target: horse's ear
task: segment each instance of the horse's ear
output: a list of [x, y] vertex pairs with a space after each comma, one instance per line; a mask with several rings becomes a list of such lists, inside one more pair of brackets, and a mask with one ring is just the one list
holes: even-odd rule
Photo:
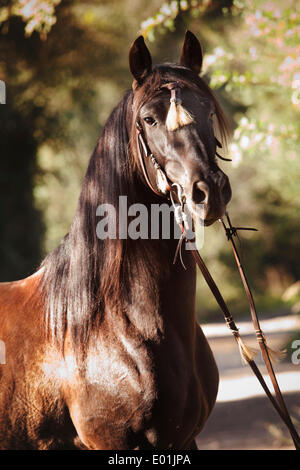
[[201, 45], [195, 35], [191, 32], [187, 30], [185, 36], [180, 59], [180, 64], [194, 71], [198, 74], [200, 73], [202, 65], [203, 57]]
[[131, 72], [138, 84], [141, 84], [147, 75], [151, 72], [152, 68], [152, 61], [150, 53], [148, 49], [145, 44], [143, 36], [139, 36], [133, 43], [130, 49], [129, 56], [129, 63]]

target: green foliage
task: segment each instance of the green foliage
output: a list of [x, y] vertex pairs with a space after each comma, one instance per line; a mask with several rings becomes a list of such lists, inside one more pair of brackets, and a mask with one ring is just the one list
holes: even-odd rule
[[235, 219], [247, 224], [253, 224], [259, 228], [259, 235], [252, 238], [254, 243], [245, 243], [249, 261], [252, 281], [259, 292], [280, 297], [287, 285], [299, 278], [300, 273], [296, 266], [299, 262], [299, 199], [298, 183], [300, 175], [300, 165], [297, 156], [299, 148], [299, 92], [300, 86], [299, 63], [300, 48], [298, 36], [299, 30], [299, 18], [294, 7], [294, 2], [264, 1], [251, 1], [247, 2], [234, 2], [234, 28], [227, 22], [224, 29], [225, 39], [221, 48], [217, 46], [206, 58], [206, 72], [210, 75], [213, 88], [222, 89], [232, 102], [244, 107], [244, 112], [234, 112], [233, 116], [236, 127], [229, 150], [233, 160], [231, 175], [234, 191], [242, 184], [232, 204]]
[[206, 14], [219, 9], [223, 4], [228, 4], [230, 7], [232, 2], [226, 2], [207, 0], [173, 0], [170, 2], [164, 2], [157, 13], [141, 23], [141, 33], [151, 41], [154, 41], [156, 32], [163, 34], [167, 31], [175, 32], [176, 28], [176, 20], [179, 16], [183, 17], [187, 21], [191, 18], [197, 18], [198, 16]]

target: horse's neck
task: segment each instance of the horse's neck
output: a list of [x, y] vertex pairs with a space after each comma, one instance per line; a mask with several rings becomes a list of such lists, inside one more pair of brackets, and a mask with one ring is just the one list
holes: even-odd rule
[[[145, 340], [155, 340], [164, 335], [168, 326], [188, 333], [189, 325], [194, 325], [195, 283], [195, 266], [191, 254], [187, 252], [182, 253], [187, 270], [185, 270], [178, 259], [174, 266], [173, 260], [177, 245], [177, 241], [171, 240], [146, 240], [144, 246], [144, 250], [141, 250], [131, 271], [130, 295], [123, 313], [123, 318], [137, 330]], [[143, 255], [145, 251], [149, 252], [147, 262]], [[114, 314], [111, 319], [115, 321]]]

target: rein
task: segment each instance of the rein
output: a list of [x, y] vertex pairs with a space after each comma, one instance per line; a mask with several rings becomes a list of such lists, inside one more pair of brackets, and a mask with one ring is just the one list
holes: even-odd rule
[[[228, 213], [226, 216], [230, 227], [227, 227], [222, 219], [220, 219], [228, 239], [231, 243], [239, 271], [249, 303], [253, 323], [256, 335], [268, 373], [274, 389], [275, 397], [273, 396], [260, 371], [253, 358], [253, 354], [255, 351], [247, 347], [240, 336], [239, 331], [236, 325], [224, 299], [203, 260], [198, 250], [194, 248], [190, 250], [204, 278], [222, 311], [227, 326], [231, 331], [239, 347], [240, 353], [243, 361], [249, 365], [256, 376], [270, 401], [289, 431], [293, 440], [296, 450], [300, 450], [300, 438], [293, 424], [281, 392], [271, 361], [270, 357], [278, 355], [267, 346], [265, 337], [260, 327], [254, 301], [236, 246], [232, 237], [237, 235], [237, 230], [256, 230], [241, 227], [237, 228], [232, 226]], [[187, 243], [194, 245], [195, 241], [188, 239], [185, 235], [183, 205], [181, 200], [180, 204], [176, 204], [176, 208], [178, 213], [178, 206], [181, 206], [182, 214], [176, 217], [177, 222]]]
[[[142, 127], [137, 121], [136, 128], [137, 153], [144, 177], [149, 188], [157, 195], [161, 196], [168, 193], [175, 210], [175, 218], [182, 232], [180, 243], [184, 240], [188, 243], [192, 245], [190, 250], [204, 278], [216, 300], [223, 314], [227, 326], [231, 331], [238, 345], [243, 361], [248, 364], [259, 381], [268, 398], [280, 417], [287, 427], [294, 443], [296, 450], [300, 450], [300, 438], [293, 424], [281, 392], [272, 364], [271, 359], [275, 359], [282, 356], [283, 353], [277, 353], [271, 350], [268, 346], [263, 332], [261, 329], [253, 297], [234, 239], [239, 230], [257, 230], [251, 228], [237, 227], [233, 227], [228, 213], [226, 215], [228, 227], [222, 218], [220, 220], [228, 240], [231, 244], [241, 278], [248, 300], [253, 324], [257, 340], [259, 344], [264, 362], [267, 368], [268, 374], [271, 380], [275, 395], [274, 397], [253, 358], [253, 356], [256, 351], [246, 346], [239, 333], [239, 330], [236, 325], [224, 299], [203, 260], [199, 252], [195, 247], [195, 240], [191, 240], [186, 237], [185, 225], [186, 215], [183, 209], [183, 202], [181, 197], [182, 189], [177, 183], [172, 186], [177, 187], [178, 193], [169, 183], [166, 175], [147, 146], [142, 133]], [[157, 173], [157, 190], [153, 185], [150, 180], [142, 153], [143, 152], [145, 157], [150, 159]], [[171, 92], [171, 101], [176, 100], [176, 88], [171, 84], [167, 87]]]

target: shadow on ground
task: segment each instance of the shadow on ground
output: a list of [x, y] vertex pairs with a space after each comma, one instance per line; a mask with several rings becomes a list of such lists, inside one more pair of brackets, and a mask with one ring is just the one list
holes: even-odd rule
[[[204, 429], [197, 439], [198, 450], [211, 449], [221, 450], [228, 449], [244, 450], [249, 449], [273, 450], [278, 449], [293, 449], [293, 444], [288, 432], [270, 403], [266, 397], [254, 397], [236, 401], [217, 403]], [[298, 430], [300, 431], [300, 397], [299, 393], [288, 393], [284, 395], [288, 409], [295, 421]]]

